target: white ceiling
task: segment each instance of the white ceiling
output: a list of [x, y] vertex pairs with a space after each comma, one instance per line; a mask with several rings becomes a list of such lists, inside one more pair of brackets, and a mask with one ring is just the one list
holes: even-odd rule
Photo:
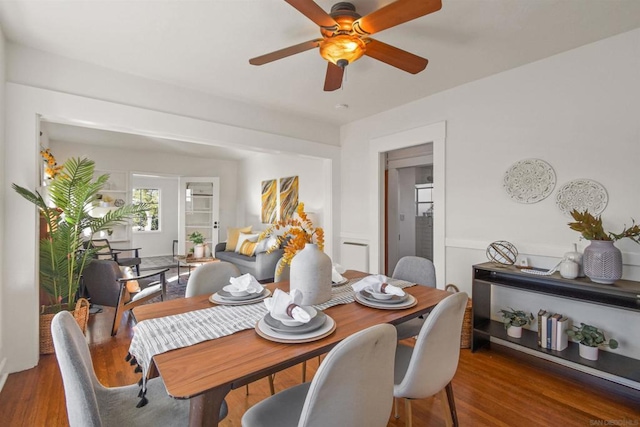
[[[375, 114], [449, 88], [509, 69], [604, 38], [640, 27], [640, 0], [444, 0], [440, 11], [376, 34], [374, 38], [429, 59], [428, 68], [420, 74], [412, 75], [365, 56], [348, 67], [344, 89], [333, 92], [322, 91], [326, 64], [316, 51], [309, 51], [258, 67], [248, 64], [249, 58], [319, 37], [317, 26], [283, 0], [121, 1], [88, 0], [42, 1], [24, 0], [20, 1], [0, 1], [0, 24], [8, 40], [43, 51], [223, 97], [302, 115], [338, 125]], [[391, 1], [387, 0], [352, 0], [363, 16]], [[317, 0], [320, 6], [328, 11], [335, 0]], [[335, 104], [349, 104], [349, 110], [336, 110]]]

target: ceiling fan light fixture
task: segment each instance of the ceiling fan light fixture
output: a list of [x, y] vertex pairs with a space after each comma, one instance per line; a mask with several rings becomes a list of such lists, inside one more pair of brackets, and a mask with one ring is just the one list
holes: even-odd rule
[[347, 35], [343, 34], [327, 38], [320, 42], [320, 55], [326, 60], [342, 68], [360, 58], [365, 53], [366, 47], [365, 43], [357, 36]]

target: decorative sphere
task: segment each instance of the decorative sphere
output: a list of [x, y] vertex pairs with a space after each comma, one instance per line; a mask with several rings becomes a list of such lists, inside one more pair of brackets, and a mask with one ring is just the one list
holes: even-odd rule
[[515, 264], [518, 254], [516, 247], [511, 243], [507, 241], [497, 241], [492, 243], [487, 247], [486, 252], [487, 258], [491, 261], [499, 264], [506, 265], [511, 265]]

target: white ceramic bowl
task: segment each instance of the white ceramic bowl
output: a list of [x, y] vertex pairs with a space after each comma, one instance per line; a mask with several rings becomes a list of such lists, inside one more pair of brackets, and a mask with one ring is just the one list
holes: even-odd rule
[[371, 291], [369, 292], [375, 299], [382, 300], [387, 300], [391, 299], [393, 295], [392, 294], [382, 293], [380, 293]]
[[233, 296], [240, 297], [249, 295], [249, 292], [245, 291], [247, 290], [239, 291], [235, 290], [235, 287], [230, 285], [226, 286], [222, 289], [228, 292]]
[[[276, 320], [280, 321], [283, 325], [288, 326], [300, 326], [304, 324], [304, 323], [293, 319], [287, 316], [273, 316]], [[317, 315], [316, 309], [310, 306], [303, 306], [302, 308], [309, 313], [311, 320]]]

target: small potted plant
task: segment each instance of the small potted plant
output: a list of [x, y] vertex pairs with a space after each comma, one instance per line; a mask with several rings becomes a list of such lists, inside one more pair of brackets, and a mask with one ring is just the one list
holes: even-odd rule
[[527, 314], [527, 313], [523, 311], [511, 308], [508, 310], [503, 309], [499, 311], [502, 316], [504, 325], [507, 332], [508, 336], [515, 338], [521, 338], [522, 334], [522, 327], [526, 325], [531, 324], [534, 319], [534, 317], [532, 313]]
[[194, 245], [194, 249], [193, 254], [194, 258], [204, 258], [204, 236], [198, 231], [193, 231], [188, 237], [189, 241], [191, 241]]
[[612, 350], [618, 348], [618, 343], [615, 339], [611, 339], [607, 342], [603, 332], [593, 326], [582, 323], [578, 326], [574, 325], [572, 330], [567, 330], [567, 334], [575, 341], [579, 342], [579, 353], [581, 357], [590, 360], [597, 360], [599, 347], [609, 346]]

